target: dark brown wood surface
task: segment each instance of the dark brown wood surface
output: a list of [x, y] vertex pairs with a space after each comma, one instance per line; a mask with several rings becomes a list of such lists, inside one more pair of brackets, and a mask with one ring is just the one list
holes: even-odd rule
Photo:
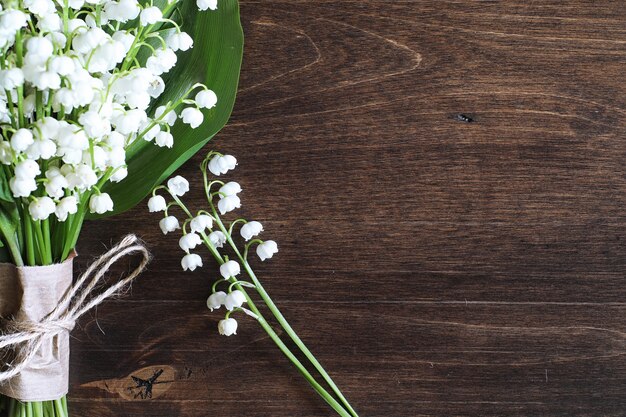
[[[623, 1], [491, 1], [397, 0], [324, 1], [265, 0], [241, 2], [246, 45], [239, 96], [231, 122], [208, 148], [236, 154], [241, 165], [230, 177], [244, 186], [242, 215], [265, 223], [264, 237], [278, 240], [281, 252], [270, 262], [254, 266], [291, 323], [325, 365], [362, 416], [626, 416], [626, 83], [626, 11]], [[73, 334], [71, 407], [76, 417], [143, 416], [162, 417], [185, 416], [328, 416], [333, 415], [254, 322], [243, 319], [238, 337], [224, 338], [215, 331], [222, 314], [209, 312], [204, 305], [217, 268], [205, 255], [205, 269], [183, 274], [176, 237], [163, 237], [144, 204], [123, 216], [87, 225], [79, 247], [82, 265], [124, 234], [136, 231], [151, 247], [156, 259], [124, 300], [109, 302], [84, 319]], [[144, 378], [164, 369], [151, 399], [135, 398], [133, 376]], [[197, 156], [179, 172], [191, 179], [202, 156]], [[198, 209], [203, 201], [198, 187], [189, 197]]]

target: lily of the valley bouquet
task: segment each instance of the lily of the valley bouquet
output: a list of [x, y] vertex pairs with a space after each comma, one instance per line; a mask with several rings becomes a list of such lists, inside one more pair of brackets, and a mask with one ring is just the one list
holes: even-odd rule
[[0, 317], [6, 319], [0, 341], [0, 393], [4, 394], [2, 406], [10, 417], [67, 416], [69, 333], [78, 317], [117, 291], [141, 270], [102, 293], [91, 293], [106, 269], [119, 258], [133, 252], [141, 252], [146, 263], [147, 251], [133, 238], [127, 238], [92, 264], [73, 286], [72, 281], [72, 258], [85, 218], [114, 214], [133, 206], [209, 140], [226, 122], [234, 100], [241, 57], [242, 38], [236, 1], [184, 0], [1, 0], [0, 5], [0, 234], [3, 263], [0, 267]]

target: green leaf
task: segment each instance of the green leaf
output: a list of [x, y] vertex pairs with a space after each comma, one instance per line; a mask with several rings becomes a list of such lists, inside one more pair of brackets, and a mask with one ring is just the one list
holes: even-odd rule
[[14, 202], [13, 196], [9, 186], [9, 182], [5, 173], [7, 171], [0, 171], [0, 200], [2, 201], [11, 203]]
[[88, 218], [97, 218], [117, 214], [132, 208], [146, 197], [149, 193], [196, 153], [226, 124], [233, 109], [238, 83], [243, 51], [243, 32], [240, 21], [238, 2], [234, 0], [221, 0], [216, 11], [199, 12], [195, 1], [186, 1], [181, 7], [180, 14], [175, 12], [172, 18], [182, 23], [182, 29], [194, 38], [194, 46], [192, 50], [179, 53], [177, 66], [164, 78], [167, 87], [157, 104], [177, 100], [196, 83], [201, 82], [217, 94], [218, 103], [212, 110], [204, 110], [205, 121], [199, 128], [193, 129], [179, 121], [171, 130], [174, 137], [174, 147], [170, 149], [158, 147], [153, 143], [143, 142], [127, 151], [128, 177], [119, 183], [107, 183], [101, 190], [110, 194], [115, 203], [115, 210], [104, 215], [89, 215]]

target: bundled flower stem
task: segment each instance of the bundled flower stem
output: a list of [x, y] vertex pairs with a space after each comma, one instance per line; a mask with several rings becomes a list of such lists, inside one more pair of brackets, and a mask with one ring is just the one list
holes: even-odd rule
[[[158, 101], [167, 87], [162, 77], [176, 65], [177, 55], [193, 47], [193, 39], [171, 18], [182, 4], [183, 0], [0, 0], [0, 252], [4, 261], [9, 261], [18, 266], [50, 265], [64, 261], [75, 247], [87, 212], [101, 214], [114, 210], [114, 200], [100, 189], [107, 183], [123, 181], [128, 174], [126, 160], [140, 151], [145, 140], [163, 148], [171, 148], [175, 142], [170, 128], [179, 121], [194, 129], [202, 124], [204, 117], [202, 110], [214, 107], [218, 101], [215, 93], [202, 84], [195, 84], [177, 99]], [[64, 417], [68, 415], [66, 398], [60, 398], [43, 402], [26, 402], [0, 398], [0, 410], [4, 406], [11, 417]], [[218, 0], [196, 0], [199, 10], [216, 9]]]
[[[236, 167], [236, 160], [233, 156], [210, 152], [201, 165], [204, 189], [208, 204], [208, 210], [201, 210], [194, 215], [180, 199], [189, 189], [188, 181], [179, 176], [169, 180], [167, 187], [162, 186], [155, 189], [148, 205], [151, 212], [164, 211], [164, 217], [159, 224], [164, 234], [180, 229], [180, 224], [177, 218], [168, 212], [173, 207], [178, 207], [183, 211], [186, 217], [182, 227], [183, 236], [179, 240], [180, 247], [187, 253], [183, 258], [181, 264], [184, 270], [193, 270], [203, 266], [202, 257], [190, 251], [200, 245], [204, 245], [220, 266], [220, 273], [222, 277], [213, 284], [212, 294], [207, 301], [207, 305], [212, 311], [223, 306], [228, 310], [224, 319], [219, 322], [218, 327], [219, 333], [228, 336], [236, 334], [238, 323], [231, 316], [239, 312], [254, 318], [314, 389], [341, 417], [358, 417], [356, 412], [349, 403], [332, 379], [289, 324], [262, 285], [248, 261], [249, 250], [255, 245], [257, 254], [262, 261], [270, 258], [279, 251], [275, 241], [254, 238], [264, 230], [261, 223], [240, 218], [225, 224], [221, 216], [240, 207], [241, 203], [238, 195], [241, 191], [240, 185], [235, 182], [225, 183], [219, 180], [209, 181], [207, 171], [218, 176]], [[324, 380], [321, 384], [281, 339], [255, 304], [249, 291], [257, 293], [284, 331], [308, 360], [308, 366], [312, 366]], [[238, 246], [233, 236], [234, 228], [240, 224], [240, 234], [245, 242], [243, 247]], [[168, 204], [164, 198], [155, 192], [165, 189], [174, 201]], [[232, 260], [220, 251], [226, 245], [230, 248], [236, 260]], [[242, 267], [249, 280], [238, 278]], [[217, 291], [221, 284], [227, 291]], [[218, 191], [211, 190], [217, 185], [221, 186]]]

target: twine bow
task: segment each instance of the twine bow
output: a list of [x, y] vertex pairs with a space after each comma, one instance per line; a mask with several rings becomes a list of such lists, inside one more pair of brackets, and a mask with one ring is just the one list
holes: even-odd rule
[[[7, 332], [0, 336], [0, 349], [21, 346], [10, 368], [5, 371], [0, 372], [0, 382], [8, 380], [16, 376], [26, 368], [33, 359], [45, 340], [53, 337], [64, 332], [70, 332], [74, 327], [77, 320], [88, 311], [97, 306], [107, 299], [118, 294], [125, 287], [133, 281], [145, 268], [150, 259], [150, 255], [148, 251], [135, 235], [128, 235], [119, 243], [92, 263], [76, 282], [65, 294], [51, 313], [39, 322], [25, 321], [11, 321]], [[87, 300], [97, 285], [113, 264], [123, 257], [136, 253], [141, 253], [143, 257], [141, 264], [126, 277], [120, 280], [92, 299]]]

